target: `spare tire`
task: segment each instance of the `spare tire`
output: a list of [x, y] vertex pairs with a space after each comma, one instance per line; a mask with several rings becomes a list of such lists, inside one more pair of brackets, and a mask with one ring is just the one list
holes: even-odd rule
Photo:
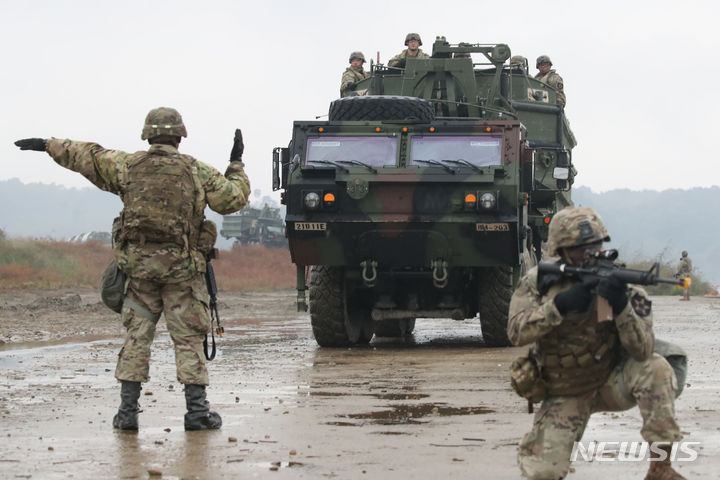
[[372, 121], [393, 120], [414, 120], [424, 122], [431, 122], [434, 118], [433, 104], [425, 99], [415, 97], [371, 95], [372, 96], [353, 96], [341, 98], [331, 102], [329, 110], [329, 120], [368, 120]]

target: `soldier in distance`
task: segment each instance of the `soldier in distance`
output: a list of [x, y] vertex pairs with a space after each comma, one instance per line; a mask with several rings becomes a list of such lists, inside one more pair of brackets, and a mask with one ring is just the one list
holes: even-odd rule
[[[679, 262], [677, 271], [674, 276], [676, 277], [690, 277], [692, 270], [692, 262], [688, 255], [688, 252], [684, 250], [681, 254], [681, 258]], [[681, 300], [688, 301], [690, 300], [690, 296], [689, 292], [690, 290], [689, 286], [686, 288], [682, 288], [683, 294]]]
[[406, 62], [408, 58], [414, 58], [421, 59], [430, 58], [430, 56], [425, 53], [419, 48], [422, 44], [422, 41], [420, 35], [416, 33], [407, 33], [404, 45], [408, 47], [397, 55], [391, 58], [388, 63], [388, 67], [405, 68]]
[[[528, 357], [516, 360], [511, 369], [511, 375], [516, 392], [532, 401], [543, 401], [536, 413], [531, 431], [524, 436], [518, 448], [518, 462], [525, 479], [562, 479], [568, 474], [574, 442], [580, 441], [591, 413], [602, 411], [622, 411], [637, 405], [643, 418], [642, 436], [650, 445], [650, 468], [644, 480], [684, 480], [670, 464], [672, 444], [683, 439], [674, 414], [674, 400], [680, 389], [675, 371], [664, 357], [654, 352], [657, 348], [653, 330], [651, 302], [642, 287], [626, 284], [614, 277], [592, 282], [566, 277], [544, 279], [539, 284], [537, 267], [533, 267], [521, 280], [511, 299], [508, 328], [509, 339], [515, 346], [533, 344]], [[556, 261], [571, 265], [580, 265], [587, 259], [590, 251], [599, 250], [610, 237], [601, 218], [589, 207], [568, 207], [558, 212], [550, 222], [548, 253]], [[521, 384], [516, 366], [529, 362], [537, 366], [530, 382]], [[597, 310], [601, 297], [612, 309], [612, 321], [599, 322]]]
[[209, 298], [204, 276], [207, 253], [213, 249], [217, 233], [215, 225], [203, 216], [206, 205], [218, 213], [229, 214], [242, 208], [247, 202], [250, 186], [239, 155], [231, 153], [231, 161], [224, 175], [212, 167], [178, 151], [181, 138], [188, 135], [180, 113], [173, 109], [161, 107], [147, 113], [141, 137], [150, 143], [149, 150], [132, 153], [106, 149], [95, 143], [58, 139], [28, 138], [14, 142], [20, 149], [46, 152], [61, 166], [80, 173], [100, 188], [120, 196], [124, 204], [123, 211], [113, 224], [114, 254], [119, 267], [128, 276], [121, 317], [128, 334], [119, 355], [115, 375], [121, 384], [121, 404], [113, 420], [113, 428], [137, 431], [141, 383], [149, 380], [150, 349], [159, 317], [163, 312], [174, 346], [178, 382], [184, 384], [187, 410], [184, 420], [185, 430], [218, 429], [222, 423], [220, 415], [210, 410], [205, 392], [209, 381], [202, 343], [211, 326], [208, 308]]

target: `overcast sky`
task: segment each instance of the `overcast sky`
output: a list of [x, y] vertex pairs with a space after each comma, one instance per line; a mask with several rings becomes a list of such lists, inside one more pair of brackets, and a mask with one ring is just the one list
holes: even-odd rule
[[0, 79], [0, 178], [82, 187], [91, 185], [83, 177], [58, 166], [43, 153], [18, 151], [11, 142], [24, 137], [56, 137], [99, 142], [104, 147], [133, 151], [147, 148], [139, 136], [147, 110], [159, 106], [173, 106], [182, 113], [189, 133], [180, 150], [224, 171], [236, 126], [243, 130], [246, 147], [244, 158], [253, 189], [271, 190], [271, 149], [288, 144], [293, 120], [307, 120], [327, 113], [328, 103], [339, 96], [339, 80], [352, 50], [362, 50], [368, 59], [379, 53], [383, 63], [402, 49], [406, 33], [418, 31], [429, 54], [435, 36], [444, 35], [450, 42], [507, 43], [514, 54], [526, 55], [534, 66], [534, 58], [547, 53], [564, 79], [568, 101], [566, 113], [579, 143], [573, 155], [579, 174], [575, 183], [599, 192], [620, 188], [635, 190], [704, 187], [720, 184], [716, 136], [720, 134], [720, 96], [713, 87], [720, 76], [719, 6], [711, 1], [485, 1], [345, 2], [268, 0], [264, 2], [212, 1], [0, 0], [0, 42], [4, 67]]

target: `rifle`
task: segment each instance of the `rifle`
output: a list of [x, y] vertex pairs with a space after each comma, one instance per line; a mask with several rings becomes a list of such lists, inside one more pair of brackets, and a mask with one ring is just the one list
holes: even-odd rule
[[[212, 350], [210, 354], [208, 354], [208, 348], [207, 335], [205, 338], [203, 344], [205, 357], [209, 361], [213, 360], [216, 354], [215, 331], [222, 338], [225, 329], [220, 325], [220, 320], [217, 308], [217, 287], [213, 268], [211, 262], [212, 258], [216, 258], [215, 254], [206, 256], [206, 272], [205, 274], [206, 284], [210, 298], [210, 302], [209, 306], [211, 317]], [[214, 321], [217, 327], [213, 330], [212, 325]]]
[[[640, 285], [655, 285], [660, 283], [671, 284], [683, 288], [689, 288], [691, 280], [687, 277], [672, 279], [659, 277], [659, 263], [655, 262], [648, 271], [641, 270], [627, 269], [623, 263], [614, 263], [618, 256], [618, 250], [612, 249], [603, 251], [597, 250], [589, 252], [590, 258], [580, 266], [574, 266], [560, 263], [540, 262], [538, 266], [538, 286], [541, 294], [545, 294], [549, 286], [558, 281], [563, 277], [574, 277], [580, 279], [601, 279], [613, 277], [625, 283], [630, 283]], [[598, 297], [598, 321], [608, 321], [613, 319], [612, 310], [604, 298]]]

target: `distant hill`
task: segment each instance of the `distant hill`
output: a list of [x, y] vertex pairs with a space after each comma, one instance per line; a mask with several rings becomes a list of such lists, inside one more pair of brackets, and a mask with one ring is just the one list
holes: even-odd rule
[[[626, 261], [654, 259], [676, 265], [682, 250], [688, 250], [694, 264], [711, 283], [720, 283], [720, 187], [657, 191], [614, 190], [603, 193], [593, 193], [587, 186], [573, 190], [573, 198], [576, 204], [589, 206], [596, 209], [606, 222], [612, 238], [611, 246], [620, 250], [622, 258]], [[0, 226], [9, 236], [65, 238], [88, 231], [109, 231], [112, 220], [122, 208], [121, 202], [115, 195], [92, 188], [79, 189], [47, 184], [24, 184], [15, 179], [0, 182]], [[254, 203], [273, 202], [269, 197], [260, 198], [259, 192], [254, 192]], [[208, 210], [205, 214], [221, 226], [222, 217]], [[232, 242], [220, 238], [217, 245], [221, 248], [229, 248]]]
[[688, 251], [695, 269], [699, 270], [706, 280], [716, 284], [720, 283], [720, 245], [718, 241], [720, 233], [720, 186], [706, 188], [694, 188], [689, 190], [635, 191], [620, 189], [597, 194], [585, 187], [573, 189], [573, 200], [576, 204], [589, 206], [595, 209], [605, 221], [612, 238], [611, 246], [619, 250], [624, 260], [654, 259], [676, 265], [683, 249]]

